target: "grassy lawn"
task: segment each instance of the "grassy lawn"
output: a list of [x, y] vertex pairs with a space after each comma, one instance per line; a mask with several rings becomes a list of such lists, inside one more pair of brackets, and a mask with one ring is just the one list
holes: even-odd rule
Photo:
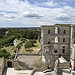
[[34, 46], [28, 49], [25, 49], [24, 44], [23, 46], [19, 53], [20, 54], [37, 54], [40, 48], [40, 41], [39, 43], [37, 39], [35, 44], [34, 42]]
[[4, 47], [1, 49], [6, 49], [7, 51], [8, 52], [9, 52], [12, 56], [13, 52], [12, 50], [14, 46], [7, 46], [9, 47]]

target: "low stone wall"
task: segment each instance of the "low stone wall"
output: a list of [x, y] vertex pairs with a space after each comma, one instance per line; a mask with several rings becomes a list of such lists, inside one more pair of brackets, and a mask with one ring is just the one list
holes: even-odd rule
[[58, 67], [58, 68], [63, 69], [69, 69], [70, 67], [70, 62], [63, 62], [65, 63], [60, 63]]
[[23, 55], [27, 56], [25, 55], [30, 56], [42, 56], [38, 54], [18, 54], [18, 56], [25, 56]]
[[2, 73], [4, 69], [4, 59], [2, 58], [0, 58], [0, 75], [2, 75]]

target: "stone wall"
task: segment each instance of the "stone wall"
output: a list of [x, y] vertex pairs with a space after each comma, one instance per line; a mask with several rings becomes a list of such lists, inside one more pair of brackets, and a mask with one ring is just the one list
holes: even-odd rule
[[73, 28], [72, 31], [72, 35], [71, 40], [72, 38], [71, 44], [71, 48], [70, 61], [72, 66], [72, 70], [75, 71], [75, 26], [71, 27]]
[[[70, 25], [65, 25], [59, 24], [61, 25], [57, 24], [59, 25], [49, 26], [42, 26], [41, 29], [41, 40], [42, 50], [42, 54], [43, 54], [48, 50], [44, 47], [48, 46], [53, 45], [53, 53], [56, 49], [57, 51], [58, 52], [54, 54], [62, 55], [64, 58], [67, 58], [65, 59], [69, 61], [70, 53]], [[55, 34], [55, 28], [58, 27], [59, 31], [59, 33]], [[65, 53], [62, 53], [62, 49], [64, 45], [65, 47]], [[58, 37], [58, 43], [55, 42], [55, 38]], [[50, 34], [48, 34], [48, 30], [50, 30]], [[65, 42], [63, 42], [63, 38], [65, 38]], [[65, 29], [65, 34], [64, 32]], [[49, 43], [48, 44], [48, 42], [49, 42]]]
[[12, 59], [5, 59], [5, 64], [4, 62], [6, 69], [8, 66], [8, 62], [11, 62], [12, 63], [12, 67], [14, 67], [14, 60]]
[[2, 73], [4, 69], [4, 59], [2, 58], [0, 58], [0, 75], [2, 75]]

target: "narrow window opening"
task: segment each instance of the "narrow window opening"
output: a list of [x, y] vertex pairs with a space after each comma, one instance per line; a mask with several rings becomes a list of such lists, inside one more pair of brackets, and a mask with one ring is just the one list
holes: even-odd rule
[[63, 38], [63, 42], [65, 42], [65, 38]]
[[48, 30], [48, 34], [50, 34], [50, 30]]
[[62, 49], [62, 53], [65, 53], [65, 49]]
[[64, 30], [63, 32], [65, 35], [66, 31], [66, 30]]
[[63, 46], [62, 49], [62, 53], [65, 53], [65, 46]]

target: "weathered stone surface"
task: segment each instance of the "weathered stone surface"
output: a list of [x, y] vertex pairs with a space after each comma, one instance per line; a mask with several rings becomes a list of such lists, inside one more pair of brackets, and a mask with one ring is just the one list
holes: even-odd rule
[[[53, 47], [52, 51], [53, 53], [56, 49], [57, 51], [58, 52], [54, 54], [57, 55], [61, 55], [65, 58], [67, 59], [65, 60], [69, 60], [70, 54], [70, 25], [60, 24], [56, 24], [58, 25], [50, 26], [42, 26], [41, 29], [41, 37], [42, 51], [41, 51], [43, 55], [47, 50], [45, 47], [48, 46], [53, 45]], [[55, 28], [58, 27], [59, 31], [56, 35], [55, 31]], [[62, 53], [62, 47], [65, 46], [65, 51], [66, 52]], [[58, 37], [58, 43], [55, 43], [55, 38]], [[48, 30], [50, 30], [50, 34], [48, 34]], [[63, 40], [65, 37], [65, 42], [63, 42]], [[65, 34], [64, 32], [65, 29]], [[49, 43], [48, 44], [48, 42], [49, 42]]]
[[0, 58], [0, 75], [2, 75], [2, 73], [4, 69], [4, 59], [2, 58]]
[[[42, 62], [42, 56], [39, 56], [39, 55], [19, 55], [17, 59], [20, 61], [21, 66], [23, 66], [23, 68], [28, 68], [28, 69], [31, 69], [31, 68], [34, 69], [34, 68], [41, 68], [43, 64], [43, 62]], [[22, 65], [23, 64], [23, 65]], [[25, 65], [25, 66], [24, 66]]]

